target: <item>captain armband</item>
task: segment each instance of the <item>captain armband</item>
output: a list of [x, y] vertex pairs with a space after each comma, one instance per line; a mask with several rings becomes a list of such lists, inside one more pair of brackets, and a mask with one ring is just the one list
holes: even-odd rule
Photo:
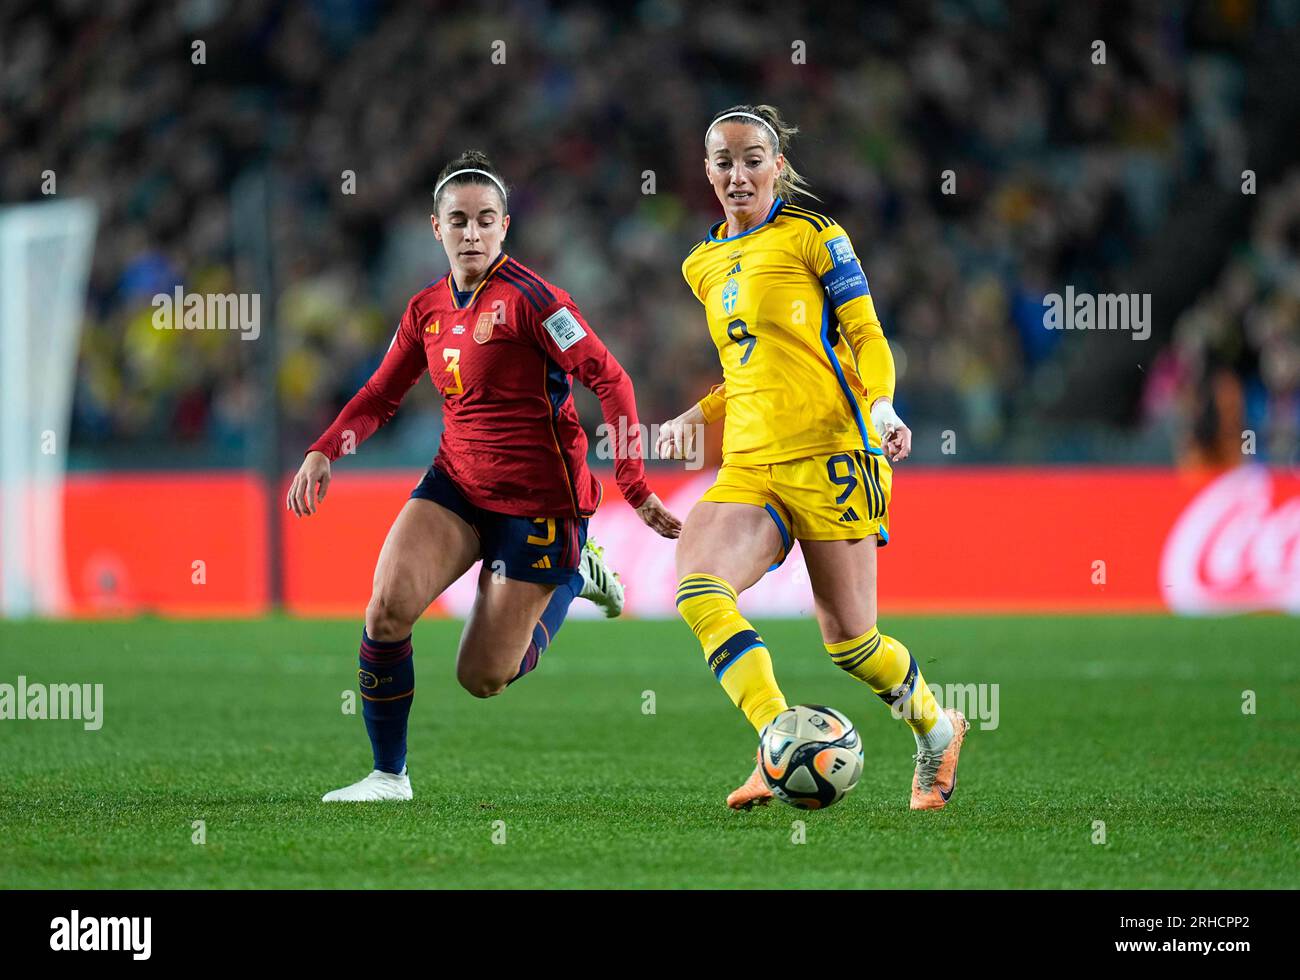
[[826, 289], [834, 309], [855, 298], [870, 295], [868, 282], [846, 236], [840, 236], [825, 243], [833, 262], [832, 268], [819, 278]]

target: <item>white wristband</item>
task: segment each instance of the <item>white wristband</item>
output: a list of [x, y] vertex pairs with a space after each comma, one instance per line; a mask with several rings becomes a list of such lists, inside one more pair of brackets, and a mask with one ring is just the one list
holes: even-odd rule
[[895, 429], [903, 426], [902, 420], [896, 413], [891, 402], [885, 399], [879, 399], [873, 406], [870, 413], [873, 426], [881, 439], [887, 439], [890, 432]]

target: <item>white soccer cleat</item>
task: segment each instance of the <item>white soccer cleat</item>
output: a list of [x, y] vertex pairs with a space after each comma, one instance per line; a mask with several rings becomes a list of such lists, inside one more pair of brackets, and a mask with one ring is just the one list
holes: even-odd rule
[[607, 618], [613, 618], [620, 615], [624, 606], [624, 589], [618, 574], [609, 569], [604, 560], [604, 549], [588, 537], [583, 549], [580, 564], [583, 586], [580, 597], [587, 599], [603, 609]]
[[345, 787], [326, 793], [322, 798], [322, 802], [362, 802], [385, 801], [411, 801], [413, 794], [409, 778], [405, 766], [400, 774], [395, 774], [374, 770], [360, 781]]

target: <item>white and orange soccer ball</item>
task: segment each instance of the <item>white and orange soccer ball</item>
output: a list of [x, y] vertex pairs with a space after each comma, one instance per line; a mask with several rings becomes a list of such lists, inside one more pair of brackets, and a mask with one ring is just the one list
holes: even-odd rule
[[759, 770], [764, 781], [775, 797], [797, 808], [811, 810], [826, 808], [839, 801], [857, 784], [863, 770], [863, 751], [860, 737], [851, 721], [835, 709], [818, 705], [798, 705], [786, 709], [766, 726], [760, 738], [758, 754]]

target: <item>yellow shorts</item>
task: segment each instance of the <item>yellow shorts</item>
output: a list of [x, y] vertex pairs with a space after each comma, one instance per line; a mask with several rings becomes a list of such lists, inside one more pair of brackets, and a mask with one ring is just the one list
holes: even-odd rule
[[781, 560], [790, 552], [794, 540], [854, 540], [877, 534], [881, 545], [888, 544], [888, 512], [892, 483], [892, 469], [882, 455], [853, 450], [769, 464], [755, 465], [724, 464], [716, 480], [700, 499], [713, 502], [746, 503], [765, 508], [779, 527], [784, 548]]

